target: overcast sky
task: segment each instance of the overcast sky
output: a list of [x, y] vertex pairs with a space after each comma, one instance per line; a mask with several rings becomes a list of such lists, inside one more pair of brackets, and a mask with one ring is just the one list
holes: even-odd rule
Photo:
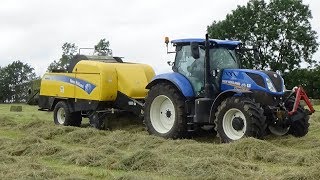
[[[111, 47], [115, 56], [120, 56], [125, 57], [125, 61], [137, 62], [150, 64], [155, 69], [157, 73], [171, 70], [166, 61], [172, 60], [172, 56], [167, 55], [164, 40], [165, 35], [171, 38], [169, 39], [204, 37], [206, 31], [206, 27], [211, 24], [214, 20], [222, 20], [229, 13], [239, 5], [247, 4], [247, 0], [200, 0], [196, 1], [192, 0], [79, 0], [0, 0], [0, 66], [4, 66], [15, 60], [19, 60], [27, 63], [34, 67], [38, 75], [43, 75], [47, 67], [53, 60], [57, 60], [61, 55], [61, 47], [64, 42], [70, 42], [74, 43], [79, 47], [93, 47], [100, 39], [105, 38], [110, 41]], [[304, 4], [309, 4], [313, 15], [312, 24], [313, 29], [320, 35], [320, 1], [316, 0], [303, 0]], [[313, 58], [319, 61], [320, 59], [319, 50]]]

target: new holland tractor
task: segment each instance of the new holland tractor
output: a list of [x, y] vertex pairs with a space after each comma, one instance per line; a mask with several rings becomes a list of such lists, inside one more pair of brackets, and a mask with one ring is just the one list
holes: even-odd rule
[[[301, 86], [289, 91], [285, 89], [284, 81], [279, 72], [263, 71], [248, 69], [241, 69], [241, 64], [236, 55], [236, 50], [242, 44], [238, 41], [209, 39], [207, 34], [205, 39], [180, 39], [171, 41], [175, 49], [175, 60], [172, 64], [173, 72], [157, 75], [146, 87], [149, 91], [145, 101], [144, 109], [144, 122], [149, 133], [166, 138], [178, 138], [185, 137], [188, 132], [196, 130], [206, 125], [212, 125], [223, 143], [237, 140], [243, 137], [249, 137], [262, 138], [268, 133], [279, 135], [291, 134], [297, 137], [301, 137], [307, 134], [309, 126], [309, 117], [314, 111], [309, 99]], [[300, 100], [305, 100], [309, 110], [300, 105]], [[169, 39], [166, 37], [166, 43], [168, 48]]]

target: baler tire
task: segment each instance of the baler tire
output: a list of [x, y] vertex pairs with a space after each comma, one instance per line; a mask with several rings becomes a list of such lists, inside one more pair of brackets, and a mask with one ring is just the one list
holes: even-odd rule
[[58, 125], [62, 125], [67, 126], [71, 125], [71, 122], [72, 116], [70, 112], [70, 110], [66, 102], [64, 101], [59, 101], [55, 106], [53, 115], [54, 117], [54, 123]]
[[76, 112], [71, 113], [71, 120], [70, 125], [73, 126], [80, 127], [81, 125], [82, 120], [82, 116], [80, 111]]
[[98, 121], [94, 123], [90, 123], [90, 125], [94, 128], [98, 129], [99, 130], [104, 130], [105, 128], [105, 124], [103, 120], [96, 120]]
[[99, 113], [96, 112], [94, 113], [90, 116], [89, 117], [89, 122], [92, 127], [97, 129], [102, 130], [106, 129], [106, 117], [104, 116], [99, 116]]
[[[225, 100], [219, 105], [216, 113], [215, 114], [215, 128], [217, 135], [223, 143], [228, 143], [239, 139], [245, 137], [252, 137], [260, 139], [264, 137], [267, 126], [266, 121], [266, 117], [263, 115], [264, 111], [259, 104], [254, 102], [252, 99], [245, 97], [230, 97]], [[234, 127], [236, 123], [238, 123], [238, 128]], [[238, 122], [235, 121], [236, 117]]]
[[[290, 134], [296, 137], [301, 137], [305, 136], [308, 132], [309, 126], [309, 121], [310, 117], [311, 116], [307, 115], [305, 108], [300, 105], [299, 105], [296, 113], [303, 114], [303, 118], [302, 118], [291, 123], [288, 134]], [[291, 99], [288, 100], [286, 104], [287, 109], [291, 110], [293, 107], [295, 100], [291, 98]]]
[[[187, 133], [187, 119], [185, 113], [185, 97], [179, 92], [177, 88], [172, 85], [165, 83], [159, 83], [151, 88], [146, 99], [144, 113], [145, 111], [144, 121], [147, 131], [151, 134], [165, 138], [171, 138], [173, 139], [186, 137]], [[161, 111], [164, 107], [166, 112]], [[171, 118], [173, 114], [173, 121], [172, 123]], [[167, 106], [162, 106], [165, 102]], [[158, 110], [157, 109], [158, 104], [159, 105]], [[172, 110], [174, 112], [171, 114]]]

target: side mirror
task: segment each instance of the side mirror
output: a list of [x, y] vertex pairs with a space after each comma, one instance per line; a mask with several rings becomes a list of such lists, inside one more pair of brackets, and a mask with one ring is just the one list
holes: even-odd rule
[[216, 70], [212, 70], [212, 76], [216, 78], [218, 75], [220, 71], [219, 69], [214, 69]]
[[169, 66], [173, 66], [174, 64], [175, 63], [171, 61], [167, 61], [167, 63]]
[[195, 59], [199, 59], [200, 58], [199, 45], [197, 42], [191, 42], [190, 46], [191, 44], [191, 49], [192, 57]]
[[259, 62], [260, 56], [260, 54], [258, 48], [254, 46], [253, 49], [254, 57], [254, 61]]

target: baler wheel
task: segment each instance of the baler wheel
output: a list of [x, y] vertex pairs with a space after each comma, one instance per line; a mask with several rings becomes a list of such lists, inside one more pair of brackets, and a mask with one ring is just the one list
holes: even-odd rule
[[71, 119], [72, 119], [70, 123], [71, 126], [75, 126], [80, 127], [81, 125], [82, 120], [82, 116], [80, 111], [76, 112], [71, 113]]
[[81, 124], [82, 117], [80, 112], [75, 112], [71, 113], [71, 112], [68, 105], [65, 101], [59, 101], [56, 105], [54, 109], [54, 114], [53, 112], [54, 118], [54, 123], [58, 125], [71, 126], [80, 126]]
[[107, 124], [106, 113], [93, 112], [89, 117], [89, 122], [91, 126], [97, 129], [102, 130], [106, 129]]
[[164, 83], [161, 83], [156, 85], [151, 88], [146, 99], [145, 107], [145, 111], [144, 122], [146, 126], [148, 132], [155, 135], [166, 138], [180, 138], [185, 136], [187, 131], [187, 121], [185, 115], [185, 102], [184, 104], [185, 97], [172, 85]]
[[220, 137], [221, 142], [227, 143], [236, 140], [240, 139], [244, 137], [250, 137], [261, 138], [264, 136], [265, 132], [267, 126], [265, 122], [266, 118], [263, 114], [263, 110], [258, 103], [255, 103], [252, 99], [244, 97], [230, 97], [223, 101], [220, 105], [215, 115], [216, 119], [215, 120], [215, 129], [217, 132], [217, 136]]

